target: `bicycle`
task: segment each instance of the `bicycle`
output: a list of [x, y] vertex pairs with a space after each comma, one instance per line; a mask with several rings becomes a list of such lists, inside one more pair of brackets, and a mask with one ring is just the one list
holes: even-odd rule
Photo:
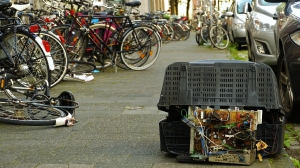
[[[209, 35], [212, 45], [219, 49], [226, 49], [229, 44], [229, 37], [227, 32], [223, 27], [220, 19], [218, 18], [219, 14], [217, 13], [216, 12], [213, 16], [214, 21], [215, 20], [214, 24], [215, 23], [210, 29]], [[223, 17], [222, 15], [221, 17]]]
[[[129, 17], [127, 16], [102, 16], [90, 15], [92, 14], [78, 16], [78, 9], [70, 16], [74, 19], [71, 25], [58, 26], [50, 30], [56, 34], [65, 35], [67, 52], [73, 54], [76, 60], [85, 60], [90, 61], [96, 58], [103, 66], [104, 64], [103, 60], [107, 60], [111, 62], [107, 65], [111, 65], [114, 67], [120, 63], [124, 64], [128, 68], [134, 70], [144, 70], [151, 66], [157, 60], [161, 46], [161, 41], [157, 32], [147, 25], [139, 26], [133, 25]], [[98, 19], [102, 22], [93, 25], [85, 24], [81, 24], [82, 21], [77, 18], [89, 18], [88, 23], [94, 18]], [[78, 2], [68, 2], [80, 6], [82, 5], [87, 1], [82, 1]], [[88, 57], [84, 57], [83, 53], [87, 51], [87, 48], [91, 53]], [[132, 3], [125, 3], [125, 5], [132, 5]]]
[[219, 49], [226, 49], [229, 44], [229, 38], [228, 34], [224, 28], [223, 29], [220, 19], [218, 18], [220, 13], [216, 12], [211, 16], [206, 14], [203, 15], [203, 24], [204, 24], [200, 31], [201, 39], [206, 43], [211, 43], [211, 45]]
[[[6, 94], [9, 98], [0, 98], [0, 122], [2, 123], [18, 125], [37, 126], [47, 126], [51, 125], [56, 126], [72, 126], [76, 121], [74, 117], [75, 115], [75, 108], [79, 107], [77, 102], [75, 102], [75, 96], [70, 92], [66, 91], [62, 92], [59, 96], [55, 97], [50, 97], [49, 90], [49, 85], [47, 81], [39, 81], [32, 85], [28, 88], [15, 87], [11, 82], [13, 75], [6, 73], [2, 72], [0, 76], [1, 86], [0, 91]], [[30, 97], [30, 99], [18, 99], [11, 91], [19, 91], [23, 89], [23, 94]], [[45, 87], [44, 92], [40, 93], [36, 92], [41, 85]]]
[[[24, 4], [18, 5], [14, 4], [10, 7], [11, 13], [15, 16], [13, 17], [9, 16], [5, 16], [7, 20], [8, 19], [12, 21], [17, 24], [30, 25], [29, 30], [33, 33], [37, 34], [41, 39], [48, 42], [51, 46], [50, 54], [54, 62], [54, 70], [51, 71], [51, 76], [50, 87], [53, 87], [58, 84], [62, 80], [66, 73], [67, 69], [68, 61], [66, 52], [61, 42], [63, 39], [62, 37], [58, 37], [54, 34], [51, 32], [47, 31], [47, 27], [44, 22], [40, 19], [41, 13], [46, 11], [40, 10], [30, 10], [39, 13], [36, 16], [30, 13], [24, 11], [30, 7], [30, 4]], [[27, 23], [25, 22], [24, 21], [24, 16], [28, 17], [25, 21], [29, 21]]]
[[21, 25], [8, 25], [0, 27], [0, 48], [1, 46], [0, 55], [0, 61], [1, 73], [8, 72], [12, 74], [16, 78], [12, 78], [12, 82], [16, 85], [23, 87], [29, 88], [33, 83], [36, 83], [36, 81], [43, 80], [51, 81], [50, 70], [54, 70], [53, 60], [50, 54], [50, 46], [48, 42], [41, 39], [32, 33], [30, 33], [27, 26]]

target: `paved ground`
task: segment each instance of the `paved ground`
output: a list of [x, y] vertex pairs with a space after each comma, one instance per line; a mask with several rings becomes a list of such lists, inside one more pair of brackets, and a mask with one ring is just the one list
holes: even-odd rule
[[64, 81], [50, 91], [54, 97], [64, 90], [68, 90], [73, 92], [80, 106], [76, 111], [76, 119], [80, 120], [72, 127], [31, 127], [0, 124], [0, 167], [5, 167], [17, 168], [15, 167], [30, 168], [35, 167], [42, 168], [71, 167], [86, 168], [109, 167], [144, 167], [142, 168], [183, 167], [189, 168], [196, 167], [220, 167], [224, 168], [239, 167], [257, 167], [292, 168], [293, 166], [285, 152], [272, 158], [266, 158], [261, 162], [257, 160], [250, 166], [246, 166], [219, 164], [201, 164], [181, 163], [177, 162], [174, 156], [160, 151], [160, 145], [158, 125], [159, 121], [165, 118], [166, 113], [158, 111], [157, 106], [164, 76], [164, 72], [166, 67], [173, 62], [182, 61], [188, 62], [203, 59], [228, 59], [228, 54], [223, 50], [213, 49], [203, 46], [197, 46], [192, 33], [190, 40], [183, 42], [173, 42], [163, 46], [160, 57], [152, 67], [144, 71], [128, 71], [120, 70], [115, 74], [110, 68], [103, 72], [94, 73], [95, 79], [86, 83], [70, 81]]

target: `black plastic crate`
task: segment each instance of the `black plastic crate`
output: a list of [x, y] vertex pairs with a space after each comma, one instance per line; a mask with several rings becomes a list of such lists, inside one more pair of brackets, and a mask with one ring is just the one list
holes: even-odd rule
[[186, 108], [189, 106], [197, 106], [205, 109], [208, 105], [216, 110], [223, 108], [231, 108], [240, 107], [247, 110], [263, 110], [263, 124], [258, 124], [256, 135], [256, 139], [261, 140], [268, 144], [268, 147], [262, 152], [263, 156], [280, 153], [283, 147], [284, 129], [284, 115], [279, 100], [277, 81], [275, 74], [269, 66], [265, 64], [246, 61], [224, 60], [203, 60], [191, 62], [177, 62], [170, 65], [166, 68], [164, 80], [158, 105], [158, 109], [167, 112], [169, 117], [168, 121], [164, 120], [159, 123], [160, 130], [161, 148], [162, 151], [178, 154], [189, 153], [190, 129], [183, 122], [179, 121], [176, 115], [180, 117], [180, 113], [175, 109], [179, 107]]
[[284, 134], [284, 126], [285, 128], [284, 122], [280, 124], [268, 124], [266, 123], [260, 124], [257, 126], [256, 139], [264, 141], [268, 146], [264, 151], [263, 153], [262, 151], [263, 156], [274, 154], [280, 154], [283, 148]]
[[215, 110], [225, 106], [230, 108], [239, 107], [263, 107], [268, 111], [271, 109], [279, 109], [280, 105], [278, 99], [278, 89], [276, 77], [270, 67], [265, 64], [246, 61], [224, 60], [200, 60], [202, 61], [186, 62], [177, 62], [170, 65], [166, 68], [165, 75], [159, 102], [158, 105], [158, 109], [169, 113], [169, 106], [186, 105], [192, 106], [194, 105], [206, 107], [207, 106], [213, 106]]
[[160, 141], [161, 151], [167, 152], [175, 154], [187, 154], [189, 153], [190, 143], [190, 127], [189, 127], [181, 121], [176, 121], [168, 122], [164, 120], [159, 123], [160, 133]]

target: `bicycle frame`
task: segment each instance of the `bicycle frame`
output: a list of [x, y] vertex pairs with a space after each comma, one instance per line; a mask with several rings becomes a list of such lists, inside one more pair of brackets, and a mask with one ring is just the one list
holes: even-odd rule
[[[118, 37], [119, 40], [122, 35], [122, 30], [126, 27], [134, 28], [134, 26], [129, 17], [130, 16], [109, 16], [89, 15], [85, 15], [81, 14], [80, 17], [78, 13], [79, 11], [79, 6], [76, 11], [77, 12], [70, 12], [70, 15], [73, 19], [70, 28], [68, 32], [72, 32], [75, 28], [76, 26], [79, 27], [79, 30], [87, 34], [88, 39], [94, 44], [99, 51], [103, 51], [103, 47], [104, 48], [110, 53], [114, 53], [114, 52], [106, 43], [109, 37], [109, 31], [110, 29], [115, 30], [119, 32]], [[96, 18], [100, 20], [104, 20], [106, 21], [102, 23], [107, 29], [106, 34], [103, 36], [107, 38], [105, 39], [104, 39], [98, 36], [96, 32], [92, 29], [90, 29], [90, 28], [94, 27], [89, 25], [89, 24], [92, 19], [92, 18]], [[83, 17], [87, 17], [89, 21], [89, 23], [83, 23], [84, 21], [77, 19], [80, 18], [85, 18]], [[120, 25], [117, 20], [120, 19], [124, 20], [123, 24], [121, 25]], [[117, 51], [118, 54], [121, 51]], [[134, 39], [138, 40], [139, 43], [139, 39]]]

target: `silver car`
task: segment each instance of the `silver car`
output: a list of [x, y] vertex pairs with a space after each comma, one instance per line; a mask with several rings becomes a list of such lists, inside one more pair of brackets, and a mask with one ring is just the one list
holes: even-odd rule
[[253, 0], [233, 0], [233, 1], [227, 12], [223, 15], [227, 16], [227, 21], [226, 19], [227, 25], [227, 31], [231, 42], [233, 43], [237, 43], [239, 47], [244, 44], [247, 44], [246, 40], [245, 25], [246, 15], [244, 12], [244, 6], [247, 2], [249, 3]]
[[251, 4], [247, 2], [244, 7], [244, 11], [247, 15], [246, 24], [245, 23], [247, 45], [248, 47], [248, 55], [249, 61], [260, 62], [264, 63], [271, 66], [273, 65], [277, 65], [277, 59], [275, 51], [276, 47], [273, 30], [275, 24], [275, 20], [273, 20], [273, 16], [277, 6], [280, 4], [278, 3], [269, 3], [264, 0], [253, 0]]

